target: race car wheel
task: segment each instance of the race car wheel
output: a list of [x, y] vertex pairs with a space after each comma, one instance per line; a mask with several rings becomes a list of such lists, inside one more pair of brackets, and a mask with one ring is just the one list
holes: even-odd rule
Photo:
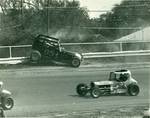
[[81, 62], [80, 59], [76, 58], [74, 58], [71, 63], [73, 67], [79, 67]]
[[134, 84], [130, 84], [128, 87], [128, 94], [132, 96], [135, 96], [139, 94], [140, 90], [138, 85]]
[[91, 96], [94, 98], [96, 98], [100, 97], [101, 93], [98, 87], [93, 87], [95, 88], [92, 88], [91, 92]]
[[3, 98], [2, 101], [2, 108], [5, 110], [9, 110], [13, 108], [14, 104], [14, 102], [12, 98]]
[[77, 84], [76, 91], [78, 94], [78, 95], [83, 96], [85, 96], [87, 94], [88, 90], [87, 89], [87, 85], [82, 83], [78, 85]]
[[30, 58], [31, 62], [34, 63], [38, 63], [40, 61], [41, 57], [41, 55], [39, 51], [32, 51]]

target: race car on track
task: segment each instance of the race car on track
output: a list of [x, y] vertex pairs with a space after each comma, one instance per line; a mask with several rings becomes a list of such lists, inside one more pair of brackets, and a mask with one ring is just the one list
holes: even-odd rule
[[14, 101], [11, 96], [11, 92], [7, 90], [3, 89], [2, 85], [3, 87], [3, 82], [0, 81], [0, 107], [4, 109], [2, 110], [11, 110], [12, 109], [14, 105]]
[[63, 48], [60, 43], [60, 40], [56, 38], [47, 36], [45, 35], [38, 35], [35, 39], [32, 46], [32, 51], [30, 57], [31, 62], [34, 63], [38, 63], [43, 61], [47, 61], [47, 60], [55, 62], [60, 62], [71, 65], [71, 66], [75, 67], [79, 67], [83, 58], [84, 57], [80, 54], [75, 52], [68, 51]]
[[89, 85], [82, 83], [78, 84], [76, 88], [76, 93], [77, 91], [78, 95], [82, 96], [86, 96], [88, 92], [89, 94], [90, 92], [90, 94], [93, 98], [97, 98], [103, 95], [108, 95], [119, 94], [123, 94], [133, 96], [137, 96], [139, 94], [140, 90], [138, 83], [135, 79], [132, 78], [131, 73], [129, 70], [125, 70], [121, 69], [123, 70], [119, 70], [112, 72], [110, 72], [109, 80], [107, 81], [92, 81]]

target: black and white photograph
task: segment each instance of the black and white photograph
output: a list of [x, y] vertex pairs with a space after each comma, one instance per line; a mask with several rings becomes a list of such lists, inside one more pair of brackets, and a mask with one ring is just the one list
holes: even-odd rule
[[0, 0], [0, 118], [150, 118], [150, 0]]

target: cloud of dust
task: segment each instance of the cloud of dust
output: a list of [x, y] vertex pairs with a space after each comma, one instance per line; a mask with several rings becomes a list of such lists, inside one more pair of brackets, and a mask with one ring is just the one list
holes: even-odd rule
[[51, 36], [61, 39], [61, 42], [79, 42], [77, 43], [82, 42], [85, 40], [86, 40], [86, 39], [88, 36], [87, 32], [84, 32], [79, 30], [73, 29], [69, 29], [61, 28], [61, 29], [53, 31], [54, 32], [49, 33]]

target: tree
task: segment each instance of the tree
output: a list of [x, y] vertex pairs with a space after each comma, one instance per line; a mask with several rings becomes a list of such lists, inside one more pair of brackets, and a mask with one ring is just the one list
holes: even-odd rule
[[[117, 5], [109, 12], [105, 14], [102, 14], [98, 19], [96, 24], [99, 24], [99, 26], [104, 27], [109, 27], [114, 28], [116, 29], [101, 30], [100, 33], [107, 37], [112, 37], [111, 39], [113, 40], [117, 38], [121, 37], [125, 35], [127, 35], [138, 30], [139, 29], [135, 27], [144, 27], [150, 24], [150, 1], [146, 0], [123, 0], [121, 4]], [[123, 29], [123, 28], [124, 27], [133, 27], [133, 29]], [[122, 28], [122, 29], [118, 29], [121, 28]]]
[[[64, 30], [69, 32], [66, 35], [70, 32], [73, 33], [74, 31], [79, 29], [73, 29], [73, 27], [83, 26], [89, 22], [89, 17], [87, 11], [88, 10], [84, 8], [80, 8], [80, 4], [79, 1], [73, 0], [74, 1], [64, 0], [14, 0], [3, 0], [0, 4], [0, 6], [3, 12], [2, 17], [2, 21], [3, 27], [0, 28], [4, 31], [3, 32], [10, 32], [9, 38], [12, 40], [11, 44], [21, 43], [22, 44], [31, 43], [32, 36], [36, 36], [38, 34], [45, 34], [52, 35], [57, 32], [58, 32], [59, 29], [66, 29]], [[6, 41], [9, 37], [3, 35], [7, 33], [0, 33], [0, 34], [3, 38], [0, 39], [5, 40], [6, 43], [10, 45], [10, 40]], [[64, 37], [68, 40], [67, 36]], [[28, 34], [29, 35], [24, 35], [24, 34]], [[7, 27], [7, 31], [6, 31], [6, 27]], [[79, 32], [81, 31], [77, 31], [75, 32]], [[18, 26], [16, 27], [13, 26]], [[30, 39], [28, 40], [25, 39]]]

